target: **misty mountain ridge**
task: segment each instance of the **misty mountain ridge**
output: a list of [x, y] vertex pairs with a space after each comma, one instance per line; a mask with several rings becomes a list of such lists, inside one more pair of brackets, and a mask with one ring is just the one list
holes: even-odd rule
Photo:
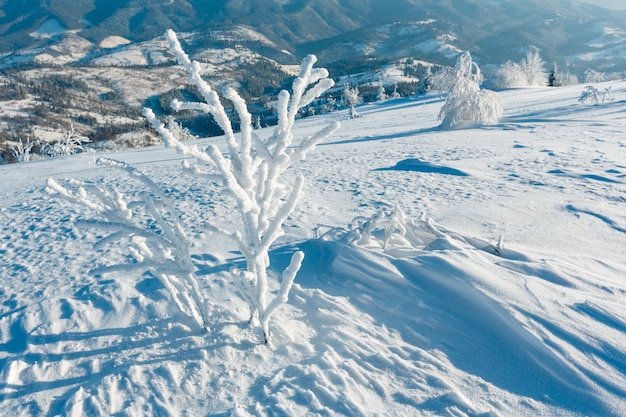
[[4, 66], [33, 61], [46, 64], [93, 63], [124, 48], [138, 51], [126, 65], [147, 65], [164, 63], [163, 53], [146, 49], [143, 45], [156, 42], [166, 29], [171, 28], [180, 33], [194, 33], [193, 40], [186, 47], [191, 53], [201, 54], [204, 49], [238, 45], [285, 64], [297, 63], [305, 54], [315, 53], [324, 64], [359, 57], [392, 58], [408, 57], [444, 64], [452, 64], [460, 51], [469, 50], [482, 67], [494, 67], [508, 60], [519, 60], [531, 46], [538, 47], [546, 62], [555, 62], [580, 75], [587, 67], [608, 72], [623, 72], [626, 68], [626, 12], [611, 11], [591, 5], [566, 0], [549, 4], [541, 1], [493, 0], [488, 1], [466, 0], [448, 1], [390, 0], [383, 3], [375, 0], [263, 0], [252, 2], [237, 0], [202, 1], [198, 0], [170, 0], [160, 1], [138, 0], [63, 0], [39, 1], [38, 6], [26, 6], [26, 0], [0, 1], [0, 49]]

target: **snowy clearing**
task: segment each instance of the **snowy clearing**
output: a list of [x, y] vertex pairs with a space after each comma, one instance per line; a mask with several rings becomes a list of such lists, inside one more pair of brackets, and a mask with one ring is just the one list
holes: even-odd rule
[[[613, 101], [594, 106], [577, 104], [583, 86], [503, 91], [504, 116], [500, 124], [479, 129], [440, 131], [437, 119], [444, 98], [435, 95], [360, 106], [360, 118], [349, 120], [346, 111], [299, 120], [294, 131], [303, 136], [338, 118], [342, 128], [297, 166], [306, 181], [304, 195], [287, 223], [286, 234], [271, 251], [272, 268], [282, 272], [295, 250], [306, 254], [287, 303], [275, 313], [272, 345], [264, 345], [256, 328], [247, 326], [247, 310], [228, 271], [244, 261], [229, 240], [201, 231], [204, 222], [227, 226], [232, 220], [232, 202], [214, 183], [181, 173], [181, 156], [160, 146], [105, 155], [138, 166], [174, 200], [193, 243], [194, 262], [205, 295], [214, 305], [209, 334], [179, 312], [155, 276], [128, 271], [90, 275], [90, 270], [128, 257], [125, 247], [92, 248], [103, 231], [75, 225], [78, 219], [92, 220], [96, 213], [49, 197], [43, 190], [48, 178], [64, 183], [72, 177], [132, 196], [141, 191], [128, 177], [94, 164], [91, 154], [0, 166], [0, 414], [5, 416], [108, 415], [213, 416], [362, 416], [617, 416], [626, 414], [626, 189], [626, 82], [611, 83]], [[220, 138], [209, 138], [199, 144], [221, 144]]]

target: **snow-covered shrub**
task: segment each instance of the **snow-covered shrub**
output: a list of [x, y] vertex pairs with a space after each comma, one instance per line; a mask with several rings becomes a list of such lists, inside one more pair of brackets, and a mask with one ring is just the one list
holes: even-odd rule
[[424, 72], [419, 80], [417, 90], [417, 94], [424, 94], [428, 92], [432, 89], [432, 82], [433, 76], [432, 71], [430, 66], [426, 66]]
[[342, 95], [343, 99], [345, 105], [350, 107], [350, 118], [356, 118], [360, 116], [356, 110], [356, 106], [360, 103], [361, 99], [360, 94], [358, 87], [354, 87], [346, 86], [343, 91]]
[[450, 91], [454, 85], [456, 79], [454, 71], [454, 67], [442, 67], [431, 77], [430, 84], [431, 89], [442, 94], [444, 94]]
[[566, 71], [561, 73], [560, 72], [558, 82], [560, 86], [568, 86], [575, 85], [579, 84], [579, 79], [576, 75], [569, 72], [570, 71]]
[[385, 90], [384, 85], [380, 82], [377, 88], [376, 100], [379, 101], [383, 101], [387, 100], [388, 97]]
[[92, 142], [89, 138], [78, 134], [75, 131], [73, 125], [71, 125], [69, 130], [64, 133], [61, 139], [57, 142], [50, 143], [45, 145], [42, 150], [42, 154], [51, 157], [57, 157], [71, 155], [85, 151], [83, 144]]
[[394, 84], [394, 88], [391, 94], [390, 98], [392, 99], [396, 99], [401, 97], [400, 93], [397, 90], [398, 87], [397, 84]]
[[550, 72], [548, 79], [548, 85], [554, 87], [560, 87], [578, 84], [578, 77], [568, 71], [562, 72], [558, 69], [558, 67], [555, 62], [552, 69]]
[[435, 228], [430, 226], [433, 220], [427, 219], [424, 214], [417, 222], [406, 216], [399, 206], [395, 205], [392, 210], [381, 210], [370, 217], [360, 216], [353, 219], [347, 228], [332, 228], [318, 237], [324, 240], [342, 241], [347, 244], [351, 244], [372, 249], [377, 249], [394, 256], [411, 256], [415, 254], [415, 250], [422, 250], [438, 237], [434, 232]]
[[186, 155], [195, 157], [199, 165], [186, 165], [187, 170], [212, 181], [218, 179], [222, 181], [227, 192], [234, 198], [241, 221], [240, 227], [228, 231], [215, 226], [209, 226], [209, 231], [219, 232], [233, 239], [246, 261], [246, 270], [232, 270], [240, 284], [240, 294], [249, 305], [251, 321], [258, 316], [266, 344], [270, 341], [269, 320], [278, 307], [285, 303], [304, 256], [302, 252], [294, 253], [288, 266], [283, 272], [278, 294], [273, 294], [270, 288], [269, 249], [276, 239], [283, 235], [283, 223], [293, 211], [302, 193], [304, 178], [300, 176], [289, 178], [284, 175], [287, 169], [295, 162], [302, 159], [320, 143], [333, 133], [339, 126], [336, 122], [322, 129], [312, 136], [295, 143], [292, 131], [298, 112], [334, 85], [325, 69], [313, 69], [316, 56], [310, 55], [303, 60], [299, 76], [293, 82], [291, 95], [286, 91], [281, 91], [278, 97], [278, 123], [273, 132], [267, 139], [260, 138], [252, 128], [251, 117], [245, 102], [233, 88], [227, 88], [223, 97], [232, 102], [240, 123], [241, 133], [236, 134], [217, 93], [201, 78], [199, 63], [190, 60], [182, 48], [174, 32], [170, 30], [165, 35], [171, 50], [188, 73], [190, 81], [197, 87], [206, 102], [200, 103], [184, 103], [173, 100], [172, 107], [176, 110], [198, 110], [212, 115], [224, 133], [224, 138], [228, 151], [228, 157], [224, 156], [215, 145], [211, 145], [204, 151], [193, 145], [184, 143], [160, 122], [149, 108], [143, 113], [167, 145]]
[[331, 228], [317, 238], [324, 240], [339, 241], [349, 245], [353, 245], [369, 249], [380, 250], [391, 256], [399, 258], [416, 256], [421, 251], [427, 249], [436, 239], [453, 239], [470, 245], [478, 249], [484, 250], [493, 254], [499, 255], [503, 248], [503, 237], [500, 237], [497, 243], [493, 244], [484, 240], [460, 234], [435, 223], [435, 221], [424, 213], [417, 220], [407, 216], [397, 204], [390, 210], [380, 210], [370, 217], [360, 216], [353, 219], [347, 228]]
[[133, 260], [121, 261], [116, 264], [95, 268], [90, 272], [95, 275], [130, 270], [148, 271], [158, 278], [170, 293], [173, 300], [181, 312], [192, 318], [203, 328], [208, 328], [209, 304], [205, 299], [199, 287], [190, 253], [189, 241], [182, 225], [179, 214], [171, 201], [158, 185], [137, 169], [123, 162], [105, 158], [98, 158], [95, 163], [124, 171], [131, 179], [138, 182], [145, 190], [135, 196], [134, 200], [130, 201], [116, 189], [112, 191], [81, 181], [73, 180], [66, 186], [61, 185], [52, 179], [48, 179], [46, 190], [49, 194], [95, 211], [101, 216], [104, 220], [80, 220], [78, 225], [102, 230], [109, 233], [95, 244], [96, 249], [109, 244], [126, 244]]
[[545, 68], [545, 62], [536, 48], [532, 48], [527, 54], [526, 58], [522, 59], [520, 66], [527, 82], [527, 86], [546, 86], [548, 81], [548, 75]]
[[579, 103], [583, 104], [588, 101], [592, 102], [592, 104], [604, 103], [610, 100], [611, 87], [610, 86], [602, 90], [598, 90], [595, 86], [586, 86], [578, 99]]
[[442, 121], [441, 127], [445, 129], [454, 129], [469, 125], [480, 125], [497, 123], [503, 111], [500, 96], [493, 91], [480, 89], [480, 85], [483, 79], [480, 69], [473, 61], [469, 52], [465, 52], [461, 55], [452, 71], [448, 73], [453, 82], [446, 82], [448, 86], [448, 95], [445, 103], [440, 112], [439, 117]]
[[33, 148], [39, 145], [39, 141], [31, 142], [29, 138], [25, 143], [19, 138], [17, 145], [13, 146], [11, 150], [11, 155], [15, 162], [29, 162], [31, 159], [33, 151]]
[[507, 61], [497, 70], [494, 76], [493, 85], [497, 88], [514, 88], [527, 86], [527, 80], [523, 73], [519, 64], [511, 61]]
[[[165, 120], [165, 124], [168, 129], [178, 138], [183, 141], [198, 139], [198, 137], [190, 132], [187, 128], [183, 127], [173, 116], [167, 116]], [[260, 117], [257, 117], [256, 124], [258, 126], [254, 128], [260, 128]]]
[[522, 61], [518, 63], [510, 61], [505, 62], [496, 72], [493, 81], [495, 88], [513, 88], [533, 86], [545, 86], [549, 84], [548, 75], [545, 69], [545, 63], [541, 57], [538, 50], [533, 48]]
[[333, 97], [326, 97], [323, 104], [322, 105], [322, 112], [325, 113], [335, 111], [337, 108], [337, 99]]
[[607, 79], [606, 78], [605, 74], [602, 73], [592, 69], [587, 69], [584, 74], [585, 76], [585, 83], [598, 83], [603, 82]]

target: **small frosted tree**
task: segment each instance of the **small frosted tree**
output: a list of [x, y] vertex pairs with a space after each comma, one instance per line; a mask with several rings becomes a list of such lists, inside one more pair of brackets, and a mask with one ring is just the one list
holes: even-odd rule
[[394, 88], [390, 97], [392, 99], [396, 99], [401, 97], [400, 93], [397, 90], [397, 84], [394, 84]]
[[568, 71], [565, 71], [560, 73], [559, 82], [561, 86], [567, 86], [579, 84], [579, 80], [577, 76]]
[[430, 66], [427, 66], [425, 69], [423, 74], [418, 83], [417, 93], [420, 94], [424, 94], [430, 91], [432, 87], [432, 70]]
[[546, 86], [549, 82], [549, 78], [545, 68], [545, 63], [536, 48], [532, 48], [520, 62], [507, 61], [496, 71], [494, 79], [494, 85], [498, 88], [511, 88], [535, 86]]
[[77, 134], [72, 124], [68, 131], [64, 132], [62, 137], [59, 141], [52, 143], [46, 145], [42, 152], [51, 157], [56, 157], [72, 155], [86, 150], [83, 145], [91, 142], [90, 138]]
[[501, 65], [495, 73], [494, 80], [494, 86], [497, 88], [514, 88], [527, 86], [527, 80], [519, 64], [511, 61], [508, 61]]
[[531, 48], [526, 57], [521, 61], [520, 65], [522, 73], [525, 75], [528, 86], [546, 86], [548, 83], [548, 75], [545, 68], [545, 62], [536, 48]]
[[587, 69], [584, 74], [585, 76], [585, 83], [597, 83], [604, 82], [606, 79], [605, 75], [602, 73], [592, 69]]
[[599, 90], [595, 87], [590, 85], [585, 87], [578, 100], [580, 104], [584, 104], [588, 101], [592, 102], [592, 104], [604, 103], [610, 100], [611, 87], [610, 86], [602, 90]]
[[455, 129], [470, 125], [480, 125], [497, 123], [503, 111], [500, 96], [493, 91], [480, 89], [483, 78], [480, 69], [473, 61], [469, 52], [464, 52], [459, 58], [454, 68], [448, 72], [451, 81], [446, 81], [448, 88], [446, 101], [440, 112], [439, 117], [442, 121], [441, 127], [445, 129]]
[[33, 148], [39, 145], [39, 141], [32, 142], [28, 138], [25, 144], [20, 138], [17, 144], [11, 148], [11, 155], [16, 162], [30, 162], [33, 152]]
[[561, 75], [557, 65], [556, 63], [557, 62], [553, 63], [553, 67], [548, 77], [548, 86], [554, 87], [558, 87], [562, 86], [561, 81]]
[[356, 118], [360, 116], [356, 110], [357, 103], [358, 105], [361, 101], [360, 92], [357, 86], [354, 87], [346, 86], [343, 91], [342, 95], [345, 105], [350, 107], [350, 118]]
[[278, 123], [273, 132], [267, 139], [260, 138], [253, 129], [251, 117], [244, 101], [233, 88], [227, 88], [223, 97], [231, 102], [240, 122], [240, 133], [236, 134], [219, 96], [201, 76], [199, 63], [190, 60], [182, 48], [174, 32], [169, 29], [165, 35], [171, 51], [188, 73], [190, 82], [197, 87], [205, 102], [196, 103], [173, 101], [171, 106], [176, 110], [195, 110], [211, 114], [224, 132], [224, 138], [228, 151], [228, 157], [224, 156], [214, 144], [203, 150], [194, 145], [184, 143], [156, 118], [151, 109], [144, 109], [144, 115], [162, 137], [166, 145], [196, 159], [197, 165], [185, 165], [188, 171], [212, 181], [220, 179], [230, 195], [234, 198], [241, 221], [241, 227], [234, 230], [226, 230], [214, 225], [209, 226], [209, 231], [221, 233], [233, 240], [246, 260], [246, 270], [232, 269], [232, 273], [240, 284], [240, 294], [250, 307], [250, 323], [257, 317], [260, 322], [265, 342], [270, 342], [269, 320], [278, 307], [285, 303], [304, 256], [300, 251], [294, 253], [288, 266], [283, 272], [278, 292], [273, 295], [270, 285], [270, 265], [269, 250], [273, 243], [284, 234], [283, 223], [293, 211], [303, 191], [304, 179], [301, 175], [285, 179], [286, 170], [295, 162], [302, 159], [320, 143], [332, 134], [340, 125], [335, 122], [295, 144], [292, 130], [298, 113], [335, 84], [324, 69], [313, 69], [316, 56], [310, 55], [303, 60], [299, 76], [293, 81], [291, 94], [283, 89], [278, 96]]
[[554, 63], [548, 79], [548, 85], [554, 87], [560, 87], [578, 84], [578, 77], [568, 71], [560, 71], [558, 68], [556, 63]]
[[382, 82], [380, 82], [378, 86], [377, 91], [376, 100], [379, 101], [383, 101], [387, 100], [388, 97], [385, 90], [384, 86]]

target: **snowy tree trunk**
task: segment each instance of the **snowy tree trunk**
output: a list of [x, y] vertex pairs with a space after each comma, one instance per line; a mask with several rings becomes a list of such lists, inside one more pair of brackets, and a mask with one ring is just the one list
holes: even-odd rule
[[320, 143], [333, 133], [339, 126], [336, 122], [322, 129], [312, 136], [303, 138], [298, 144], [294, 144], [292, 131], [298, 111], [311, 103], [325, 91], [334, 85], [325, 69], [313, 69], [316, 56], [310, 55], [303, 60], [299, 76], [293, 82], [291, 95], [286, 91], [281, 91], [278, 97], [278, 123], [272, 135], [263, 141], [252, 128], [252, 117], [246, 107], [245, 101], [232, 89], [226, 89], [223, 97], [232, 102], [240, 121], [241, 131], [236, 134], [217, 93], [201, 77], [199, 63], [190, 60], [182, 48], [174, 32], [170, 30], [165, 35], [171, 50], [188, 73], [190, 82], [196, 85], [205, 101], [201, 103], [190, 103], [172, 102], [172, 107], [177, 110], [196, 110], [211, 114], [224, 132], [224, 138], [228, 151], [226, 158], [215, 145], [210, 145], [204, 152], [192, 145], [185, 144], [161, 123], [150, 109], [144, 109], [144, 115], [163, 138], [166, 146], [173, 147], [183, 154], [195, 157], [204, 167], [194, 166], [192, 172], [204, 174], [207, 167], [222, 179], [225, 187], [234, 198], [242, 223], [241, 230], [225, 230], [210, 226], [211, 231], [220, 232], [233, 239], [246, 259], [246, 271], [232, 271], [239, 278], [242, 297], [249, 304], [251, 320], [258, 316], [266, 344], [270, 341], [269, 321], [276, 309], [285, 303], [304, 256], [301, 252], [295, 252], [289, 265], [283, 273], [278, 294], [271, 294], [268, 273], [270, 263], [269, 256], [270, 247], [283, 233], [282, 225], [295, 208], [302, 192], [304, 181], [303, 176], [298, 176], [291, 182], [285, 181], [283, 173], [295, 162], [302, 159]]

